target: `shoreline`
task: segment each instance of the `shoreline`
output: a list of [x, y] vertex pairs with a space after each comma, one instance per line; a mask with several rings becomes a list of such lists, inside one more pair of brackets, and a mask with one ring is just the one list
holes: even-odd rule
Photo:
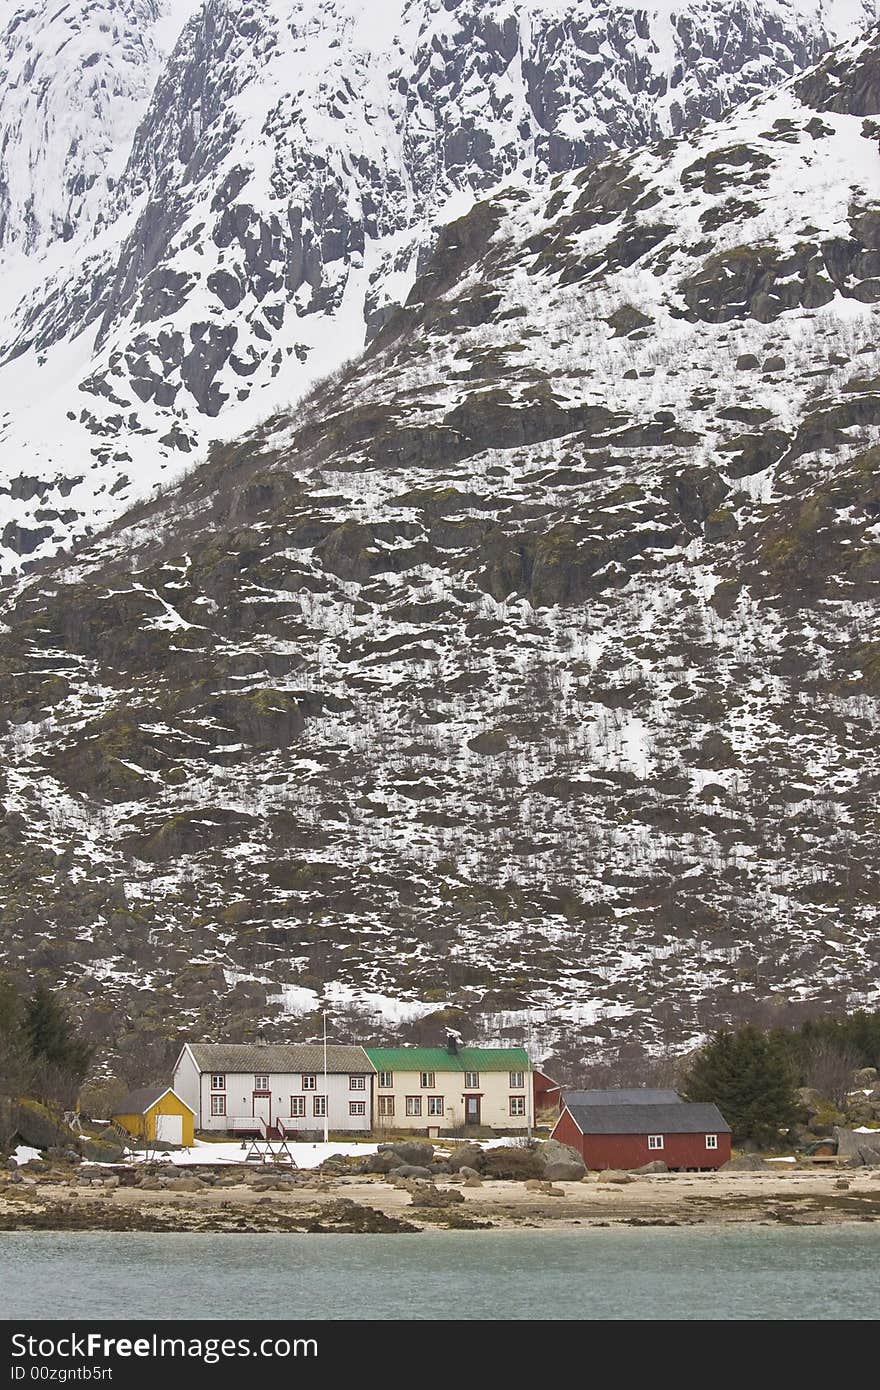
[[454, 1204], [438, 1206], [419, 1205], [419, 1194], [378, 1177], [327, 1177], [268, 1190], [253, 1183], [263, 1175], [250, 1174], [234, 1185], [195, 1191], [147, 1190], [132, 1186], [74, 1187], [51, 1180], [27, 1186], [7, 1184], [0, 1188], [0, 1233], [31, 1230], [124, 1232], [427, 1234], [439, 1230], [542, 1230], [555, 1231], [637, 1227], [670, 1228], [721, 1227], [754, 1224], [816, 1227], [880, 1222], [880, 1169], [635, 1176], [612, 1185], [595, 1180], [556, 1183], [552, 1194], [527, 1189], [523, 1183], [495, 1180], [473, 1188], [454, 1188]]

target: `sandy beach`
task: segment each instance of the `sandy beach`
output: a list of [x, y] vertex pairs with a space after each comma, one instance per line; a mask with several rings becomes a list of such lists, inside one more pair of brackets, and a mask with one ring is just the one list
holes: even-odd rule
[[411, 1191], [380, 1176], [328, 1176], [320, 1173], [300, 1174], [293, 1180], [254, 1171], [226, 1173], [223, 1186], [184, 1191], [127, 1186], [128, 1173], [115, 1185], [80, 1186], [48, 1174], [29, 1185], [4, 1182], [0, 1188], [0, 1230], [293, 1231], [411, 1232], [441, 1229], [562, 1229], [567, 1226], [693, 1226], [750, 1222], [807, 1225], [880, 1220], [880, 1170], [821, 1171], [784, 1168], [767, 1172], [659, 1174], [608, 1184], [592, 1176], [578, 1182], [555, 1182], [552, 1193], [533, 1190], [521, 1182], [489, 1180], [476, 1187], [448, 1186], [461, 1196], [448, 1206], [426, 1206], [421, 1202], [422, 1187]]

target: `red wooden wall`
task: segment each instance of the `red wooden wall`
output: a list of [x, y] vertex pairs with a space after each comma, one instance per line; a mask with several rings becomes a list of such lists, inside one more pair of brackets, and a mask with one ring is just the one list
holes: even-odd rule
[[552, 1137], [575, 1148], [581, 1153], [588, 1168], [593, 1170], [637, 1168], [653, 1160], [662, 1160], [670, 1169], [687, 1168], [717, 1169], [731, 1157], [731, 1137], [729, 1133], [718, 1133], [718, 1149], [707, 1149], [705, 1133], [663, 1134], [664, 1148], [657, 1150], [648, 1148], [648, 1135], [582, 1135], [566, 1109], [555, 1126]]

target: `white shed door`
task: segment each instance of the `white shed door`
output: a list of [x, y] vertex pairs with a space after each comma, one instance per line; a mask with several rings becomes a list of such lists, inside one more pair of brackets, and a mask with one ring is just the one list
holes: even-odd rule
[[156, 1118], [156, 1134], [157, 1140], [178, 1144], [182, 1144], [183, 1130], [182, 1116], [158, 1114]]

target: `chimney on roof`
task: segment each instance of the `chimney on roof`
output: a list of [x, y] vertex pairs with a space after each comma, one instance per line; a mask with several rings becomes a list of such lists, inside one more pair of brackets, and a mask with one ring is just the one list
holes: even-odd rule
[[446, 1049], [448, 1053], [453, 1055], [457, 1054], [462, 1041], [462, 1035], [455, 1030], [446, 1028]]

